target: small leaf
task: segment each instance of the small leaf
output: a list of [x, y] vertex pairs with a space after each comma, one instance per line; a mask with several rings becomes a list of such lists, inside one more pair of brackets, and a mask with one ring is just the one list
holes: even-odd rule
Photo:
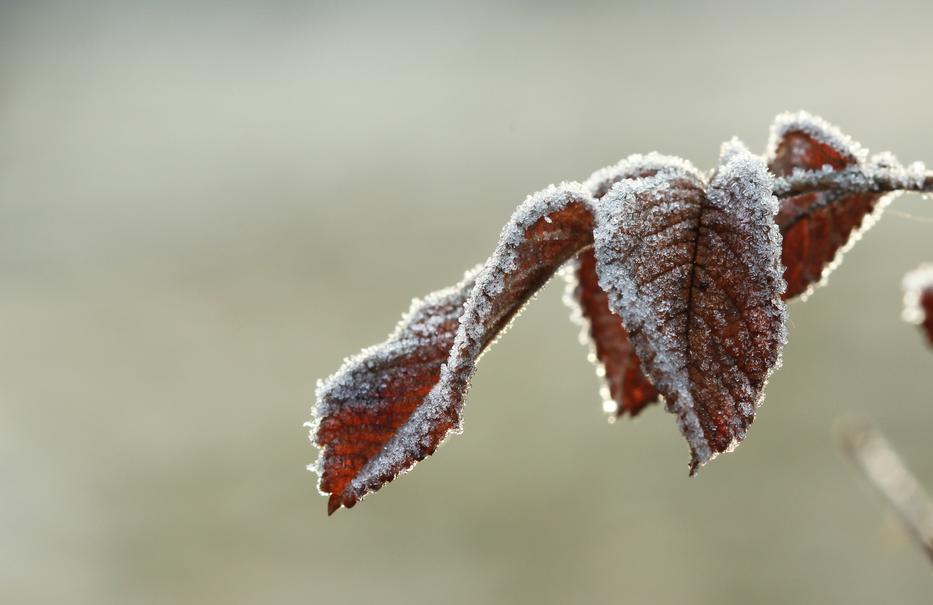
[[408, 315], [386, 342], [366, 350], [344, 364], [338, 372], [319, 385], [312, 427], [314, 441], [322, 450], [314, 469], [321, 475], [319, 490], [330, 495], [328, 508], [331, 513], [341, 506], [351, 507], [368, 492], [374, 491], [435, 451], [449, 431], [459, 432], [463, 399], [481, 353], [501, 334], [531, 296], [569, 259], [592, 242], [592, 198], [577, 184], [567, 184], [534, 194], [520, 206], [502, 232], [496, 251], [479, 271], [470, 272], [460, 285], [415, 302]]
[[779, 361], [781, 348], [786, 340], [785, 309], [781, 298], [784, 288], [779, 258], [780, 238], [774, 219], [778, 204], [771, 194], [772, 179], [761, 160], [737, 145], [722, 156], [728, 162], [717, 171], [708, 187], [702, 174], [684, 163], [673, 164], [648, 178], [619, 181], [598, 205], [595, 245], [600, 286], [609, 294], [610, 305], [628, 327], [630, 338], [646, 372], [677, 418], [692, 451], [691, 472], [719, 453], [731, 449], [744, 438], [762, 397], [767, 377]]
[[[869, 192], [810, 191], [796, 195], [782, 197], [776, 220], [783, 234], [782, 261], [785, 267], [784, 277], [787, 284], [785, 299], [808, 295], [813, 288], [824, 283], [830, 273], [841, 261], [842, 255], [859, 236], [873, 224], [880, 212], [894, 195]], [[866, 153], [859, 145], [820, 118], [800, 112], [778, 116], [773, 124], [767, 157], [770, 170], [779, 177], [808, 172], [817, 173], [849, 171], [856, 175], [867, 172]]]
[[929, 345], [933, 347], [933, 264], [925, 264], [907, 274], [903, 279], [904, 299], [904, 309], [903, 316], [906, 321], [917, 324], [925, 334]]
[[366, 464], [376, 456], [438, 381], [442, 366], [449, 356], [466, 300], [473, 288], [481, 266], [468, 272], [458, 285], [415, 300], [395, 330], [383, 344], [366, 349], [345, 363], [337, 373], [318, 385], [315, 421], [312, 425], [314, 441], [322, 450], [314, 469], [320, 474], [319, 490], [329, 495], [328, 512], [332, 513], [342, 505], [351, 506], [356, 502], [351, 498], [344, 501], [343, 496], [353, 479]]

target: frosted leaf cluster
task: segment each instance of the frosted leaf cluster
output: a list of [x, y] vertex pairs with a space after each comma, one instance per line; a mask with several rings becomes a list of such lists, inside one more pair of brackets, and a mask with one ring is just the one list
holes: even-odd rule
[[[320, 474], [319, 489], [330, 496], [328, 511], [350, 506], [435, 451], [449, 432], [460, 432], [463, 401], [480, 356], [504, 333], [526, 303], [569, 260], [567, 296], [599, 373], [613, 389], [603, 391], [607, 411], [636, 413], [662, 396], [692, 449], [691, 471], [744, 439], [787, 338], [784, 299], [804, 294], [824, 277], [893, 195], [902, 190], [930, 192], [933, 180], [921, 162], [903, 166], [890, 152], [870, 156], [860, 145], [821, 119], [799, 111], [776, 117], [764, 158], [754, 155], [735, 137], [721, 146], [718, 167], [705, 174], [685, 160], [656, 153], [632, 155], [578, 183], [561, 183], [527, 197], [504, 226], [491, 258], [466, 273], [457, 285], [415, 300], [386, 341], [347, 359], [335, 374], [318, 383], [310, 428], [312, 440], [322, 451], [310, 468]], [[920, 289], [933, 283], [933, 268], [926, 267], [904, 280], [908, 307], [916, 308]]]

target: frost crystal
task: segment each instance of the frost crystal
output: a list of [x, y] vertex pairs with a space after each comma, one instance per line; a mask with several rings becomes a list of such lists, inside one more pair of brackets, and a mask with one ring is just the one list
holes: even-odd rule
[[741, 140], [734, 136], [732, 139], [723, 143], [720, 148], [719, 161], [719, 166], [724, 166], [732, 159], [738, 156], [748, 155], [750, 153], [746, 145]]

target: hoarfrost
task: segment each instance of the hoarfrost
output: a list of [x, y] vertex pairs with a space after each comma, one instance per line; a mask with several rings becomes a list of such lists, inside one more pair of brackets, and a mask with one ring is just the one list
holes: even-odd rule
[[[433, 292], [423, 298], [413, 298], [409, 308], [383, 343], [365, 348], [355, 355], [344, 359], [343, 363], [337, 371], [326, 379], [317, 381], [316, 392], [316, 403], [313, 409], [313, 420], [305, 425], [314, 429], [321, 419], [329, 414], [334, 401], [340, 401], [344, 405], [366, 405], [364, 396], [373, 390], [374, 384], [366, 381], [361, 382], [358, 377], [424, 345], [424, 339], [435, 335], [440, 324], [451, 319], [459, 319], [460, 314], [457, 303], [463, 298], [463, 291], [471, 289], [483, 265], [479, 264], [464, 273], [462, 280], [456, 285]], [[436, 310], [447, 306], [453, 307], [447, 314], [438, 314]]]
[[894, 190], [923, 190], [927, 176], [926, 169], [922, 162], [914, 162], [905, 168], [891, 152], [882, 152], [869, 158], [867, 149], [821, 118], [801, 112], [779, 114], [772, 125], [766, 156], [768, 163], [773, 165], [780, 146], [785, 139], [799, 132], [815, 141], [830, 146], [845, 162], [846, 166], [841, 168], [835, 167], [830, 164], [803, 167], [809, 158], [798, 157], [802, 149], [792, 149], [789, 161], [797, 167], [788, 175], [779, 175], [774, 184], [774, 192], [779, 195], [802, 189], [825, 188], [841, 189], [850, 192], [886, 192]]
[[837, 128], [824, 120], [805, 111], [779, 113], [772, 124], [765, 158], [770, 162], [774, 157], [780, 142], [791, 132], [802, 132], [816, 140], [829, 146], [845, 156], [860, 162], [864, 161], [867, 156], [867, 150], [863, 150], [859, 144], [843, 133]]
[[628, 179], [649, 176], [659, 172], [677, 170], [687, 173], [699, 175], [699, 171], [688, 161], [675, 156], [664, 155], [656, 152], [651, 152], [647, 154], [634, 154], [626, 157], [614, 165], [597, 170], [584, 182], [583, 186], [595, 199], [600, 199], [611, 189], [613, 185], [624, 179]]

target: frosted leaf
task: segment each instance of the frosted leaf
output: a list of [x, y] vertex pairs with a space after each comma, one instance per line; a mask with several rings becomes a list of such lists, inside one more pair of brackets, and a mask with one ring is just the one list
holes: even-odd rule
[[375, 490], [435, 451], [449, 431], [459, 431], [463, 399], [480, 355], [505, 329], [527, 301], [567, 260], [592, 242], [592, 198], [576, 183], [548, 188], [525, 199], [501, 233], [496, 250], [481, 269], [471, 272], [459, 286], [417, 302], [387, 342], [364, 351], [318, 387], [312, 440], [323, 449], [315, 468], [321, 474], [320, 491], [330, 494], [329, 511], [352, 506], [367, 493]]
[[865, 161], [868, 152], [837, 128], [821, 118], [802, 111], [794, 113], [783, 113], [776, 116], [771, 128], [766, 156], [771, 170], [778, 175], [788, 174], [798, 167], [819, 171], [825, 165], [837, 170]]
[[904, 306], [903, 317], [905, 321], [919, 325], [924, 332], [929, 344], [933, 347], [933, 264], [925, 264], [906, 274], [903, 280], [904, 298]]
[[768, 375], [779, 362], [781, 348], [786, 340], [785, 310], [781, 297], [784, 287], [779, 259], [780, 235], [774, 221], [778, 203], [771, 193], [772, 179], [760, 159], [735, 146], [708, 186], [702, 175], [690, 167], [668, 167], [647, 178], [618, 181], [598, 205], [595, 247], [600, 286], [609, 294], [610, 307], [621, 316], [644, 369], [673, 412], [692, 450], [691, 471], [721, 452], [730, 450], [744, 438], [760, 401]]
[[[658, 401], [658, 393], [642, 370], [641, 363], [632, 347], [622, 319], [609, 307], [608, 295], [599, 286], [593, 249], [586, 249], [563, 271], [567, 284], [564, 300], [571, 310], [571, 320], [581, 326], [580, 341], [589, 348], [589, 357], [596, 367], [597, 374], [604, 382], [600, 390], [604, 410], [613, 420], [627, 413], [634, 416], [647, 406]], [[696, 172], [692, 165], [683, 159], [653, 152], [645, 155], [637, 154], [629, 156], [615, 165], [595, 171], [583, 185], [597, 201], [616, 183], [622, 180], [651, 176], [662, 170], [680, 170]]]
[[786, 298], [809, 295], [814, 287], [824, 284], [832, 270], [841, 263], [842, 256], [877, 219], [883, 209], [896, 194], [875, 192], [874, 179], [881, 177], [895, 178], [906, 184], [917, 181], [917, 175], [923, 173], [922, 167], [913, 166], [910, 170], [903, 169], [892, 154], [881, 154], [867, 161], [867, 151], [822, 119], [799, 112], [778, 116], [773, 127], [767, 155], [770, 170], [778, 177], [791, 177], [799, 185], [815, 185], [828, 174], [839, 177], [846, 189], [816, 190], [781, 197], [780, 210], [776, 218], [783, 235], [782, 262], [786, 268], [784, 275], [787, 285]]
[[[737, 138], [722, 144], [718, 168], [704, 175], [687, 161], [654, 153], [630, 156], [613, 166], [597, 171], [582, 185], [566, 184], [529, 196], [502, 231], [497, 248], [486, 264], [468, 273], [459, 285], [416, 301], [386, 342], [361, 352], [318, 386], [311, 433], [322, 454], [312, 468], [321, 475], [319, 486], [329, 497], [328, 511], [350, 506], [433, 452], [449, 432], [459, 431], [463, 399], [479, 358], [541, 286], [567, 260], [570, 288], [566, 296], [592, 345], [591, 356], [606, 383], [604, 408], [612, 414], [636, 413], [663, 395], [691, 446], [691, 471], [721, 452], [733, 449], [746, 435], [770, 372], [780, 363], [780, 351], [786, 339], [783, 299], [799, 295], [821, 282], [892, 196], [903, 190], [933, 193], [933, 177], [920, 162], [904, 167], [890, 152], [872, 155], [823, 120], [802, 112], [780, 115], [773, 125], [766, 160], [773, 174]], [[906, 282], [909, 319], [928, 321], [931, 314], [917, 277]]]
[[439, 379], [441, 368], [449, 356], [459, 325], [464, 306], [482, 266], [478, 266], [466, 273], [463, 280], [455, 286], [413, 301], [411, 307], [384, 343], [366, 349], [346, 361], [338, 372], [318, 384], [311, 428], [312, 440], [321, 450], [317, 462], [310, 468], [319, 474], [319, 491], [330, 496], [328, 508], [332, 514], [342, 503], [341, 496], [362, 467], [379, 452]]

